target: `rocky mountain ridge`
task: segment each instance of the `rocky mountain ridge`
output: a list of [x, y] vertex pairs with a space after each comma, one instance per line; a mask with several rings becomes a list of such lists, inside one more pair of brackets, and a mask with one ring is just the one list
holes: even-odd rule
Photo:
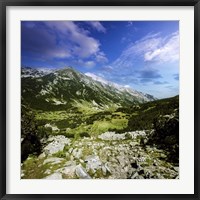
[[155, 100], [155, 98], [151, 95], [142, 93], [132, 89], [123, 87], [113, 83], [107, 82], [103, 83], [77, 71], [68, 67], [63, 69], [57, 70], [40, 70], [29, 68], [22, 68], [22, 92], [23, 100], [29, 104], [37, 109], [43, 109], [38, 105], [43, 105], [44, 109], [49, 103], [49, 107], [51, 106], [63, 108], [75, 107], [79, 104], [89, 103], [92, 107], [96, 107], [96, 109], [104, 109], [105, 107], [114, 106], [118, 107], [119, 106], [129, 105]]

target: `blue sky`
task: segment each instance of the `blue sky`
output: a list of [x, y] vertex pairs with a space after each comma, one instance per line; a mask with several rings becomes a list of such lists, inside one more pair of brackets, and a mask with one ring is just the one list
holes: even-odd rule
[[23, 21], [21, 24], [21, 62], [22, 66], [27, 66], [37, 68], [62, 68], [66, 66], [70, 66], [83, 73], [86, 73], [92, 76], [93, 74], [107, 80], [147, 93], [151, 94], [158, 98], [164, 98], [174, 96], [179, 94], [179, 21]]

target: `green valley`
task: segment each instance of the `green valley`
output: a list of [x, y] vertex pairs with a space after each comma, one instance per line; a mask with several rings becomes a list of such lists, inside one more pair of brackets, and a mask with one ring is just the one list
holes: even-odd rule
[[40, 178], [53, 179], [81, 178], [116, 179], [174, 179], [179, 177], [178, 171], [179, 165], [179, 96], [159, 100], [150, 95], [111, 84], [105, 84], [97, 81], [71, 68], [67, 68], [46, 74], [41, 73], [37, 71], [32, 72], [31, 68], [22, 68], [22, 75], [22, 170], [21, 177], [25, 179], [36, 179]]

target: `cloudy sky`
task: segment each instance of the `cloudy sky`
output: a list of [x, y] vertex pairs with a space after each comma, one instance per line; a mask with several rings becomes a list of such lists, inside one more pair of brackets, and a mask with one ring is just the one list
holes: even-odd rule
[[154, 95], [155, 97], [162, 98], [174, 96], [179, 93], [179, 25], [178, 21], [91, 21], [36, 21], [23, 21], [21, 24], [21, 38], [22, 66], [27, 66], [37, 68], [62, 68], [66, 66], [70, 66], [83, 73], [99, 76], [102, 79], [108, 80], [140, 91]]

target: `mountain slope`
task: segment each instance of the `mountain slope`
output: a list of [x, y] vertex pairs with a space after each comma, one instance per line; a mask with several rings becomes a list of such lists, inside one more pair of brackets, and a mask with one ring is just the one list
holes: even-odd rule
[[106, 107], [113, 106], [119, 107], [120, 106], [125, 106], [151, 101], [156, 99], [153, 96], [136, 91], [129, 88], [126, 88], [113, 83], [107, 82], [102, 82], [79, 72], [71, 68], [68, 67], [60, 70], [40, 70], [28, 68], [22, 68], [22, 101], [30, 105], [33, 109], [48, 110], [53, 110], [74, 109], [77, 105], [84, 104], [89, 104], [97, 109], [102, 109]]

